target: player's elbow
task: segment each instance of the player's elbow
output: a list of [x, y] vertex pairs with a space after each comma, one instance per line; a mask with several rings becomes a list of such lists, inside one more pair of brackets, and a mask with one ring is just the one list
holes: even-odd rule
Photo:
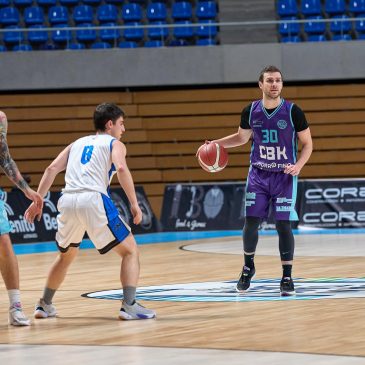
[[124, 173], [126, 170], [126, 166], [122, 164], [117, 165], [119, 166], [115, 166], [117, 174], [122, 173]]

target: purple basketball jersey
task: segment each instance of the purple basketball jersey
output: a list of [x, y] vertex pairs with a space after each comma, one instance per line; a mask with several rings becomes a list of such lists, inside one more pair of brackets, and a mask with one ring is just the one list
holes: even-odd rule
[[250, 161], [251, 165], [263, 170], [276, 172], [284, 170], [286, 165], [296, 163], [297, 145], [297, 134], [295, 130], [294, 125], [291, 119], [291, 110], [293, 103], [286, 101], [282, 99], [280, 105], [269, 115], [263, 105], [261, 100], [253, 102], [251, 108], [249, 122], [251, 128], [253, 132], [253, 138]]

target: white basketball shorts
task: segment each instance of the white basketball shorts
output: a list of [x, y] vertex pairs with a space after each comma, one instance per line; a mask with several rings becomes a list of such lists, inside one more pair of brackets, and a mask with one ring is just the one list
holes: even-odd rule
[[96, 248], [102, 254], [107, 252], [126, 238], [130, 234], [131, 228], [123, 220], [120, 216], [118, 211], [111, 199], [107, 196], [98, 192], [79, 192], [77, 193], [64, 193], [60, 198], [57, 206], [59, 213], [57, 217], [58, 226], [58, 230], [56, 234], [56, 240], [58, 247], [61, 252], [66, 252], [70, 246], [75, 247], [79, 246], [86, 232]]

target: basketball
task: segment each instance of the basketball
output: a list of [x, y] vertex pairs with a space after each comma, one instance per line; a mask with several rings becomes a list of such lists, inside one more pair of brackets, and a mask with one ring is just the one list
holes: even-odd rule
[[199, 164], [205, 171], [212, 172], [218, 172], [224, 169], [228, 162], [228, 154], [224, 147], [219, 145], [218, 143], [208, 143], [210, 144], [205, 144], [199, 147], [197, 155]]

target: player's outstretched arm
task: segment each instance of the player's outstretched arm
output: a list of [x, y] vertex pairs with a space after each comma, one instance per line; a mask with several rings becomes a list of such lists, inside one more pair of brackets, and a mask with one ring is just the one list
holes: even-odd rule
[[252, 134], [252, 130], [250, 129], [244, 129], [240, 127], [239, 126], [237, 133], [212, 141], [217, 143], [222, 146], [226, 148], [231, 148], [235, 147], [240, 146], [247, 143], [250, 139]]
[[137, 200], [133, 179], [129, 169], [126, 162], [126, 146], [121, 142], [116, 140], [113, 142], [112, 155], [112, 161], [116, 169], [118, 180], [120, 184], [127, 196], [131, 206], [131, 211], [133, 216], [133, 220], [134, 224], [139, 224], [142, 220], [142, 213]]
[[[69, 145], [64, 149], [46, 169], [41, 179], [40, 183], [38, 187], [38, 191], [39, 195], [43, 197], [48, 192], [54, 181], [54, 180], [58, 173], [66, 169], [69, 152], [72, 145]], [[25, 219], [32, 224], [35, 218], [40, 219], [43, 211], [33, 204], [31, 204], [26, 211], [24, 215]]]
[[33, 201], [38, 208], [42, 208], [43, 200], [40, 195], [33, 190], [29, 186], [22, 176], [15, 162], [12, 158], [10, 154], [8, 146], [6, 137], [8, 124], [7, 116], [4, 112], [0, 111], [0, 166], [4, 172], [6, 174], [13, 184], [17, 186], [25, 195], [29, 199]]

